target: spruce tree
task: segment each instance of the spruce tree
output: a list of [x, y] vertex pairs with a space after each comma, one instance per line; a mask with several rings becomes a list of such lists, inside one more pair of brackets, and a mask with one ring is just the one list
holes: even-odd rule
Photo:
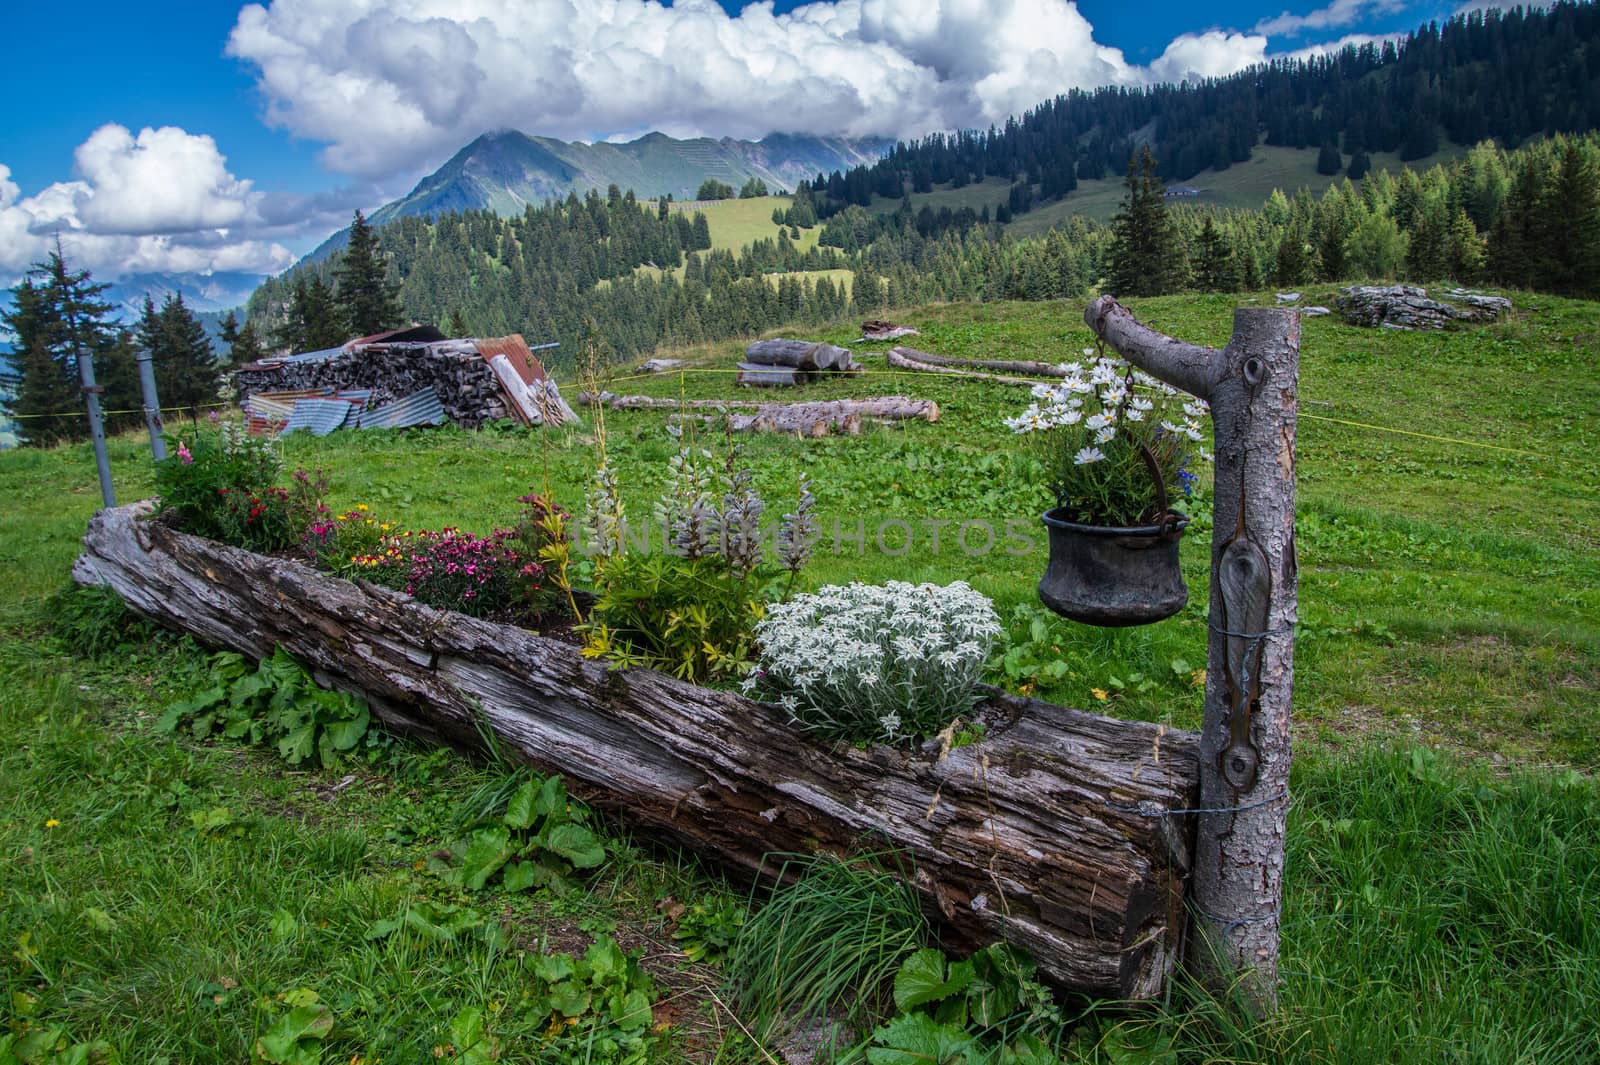
[[1358, 181], [1366, 177], [1371, 169], [1371, 161], [1366, 151], [1358, 150], [1353, 153], [1346, 172], [1349, 179], [1353, 181]]
[[158, 312], [150, 297], [146, 296], [137, 330], [137, 343], [150, 353], [159, 396], [163, 409], [187, 409], [193, 419], [201, 408], [215, 401], [219, 393], [220, 373], [210, 341], [203, 327], [185, 304], [180, 294], [168, 294]]
[[1206, 292], [1226, 292], [1235, 291], [1237, 287], [1237, 274], [1234, 267], [1232, 250], [1223, 234], [1216, 227], [1212, 217], [1208, 215], [1204, 220], [1197, 242], [1198, 246], [1194, 272], [1195, 286]]
[[1175, 231], [1167, 215], [1163, 185], [1156, 173], [1155, 160], [1146, 146], [1137, 161], [1130, 158], [1125, 182], [1126, 196], [1112, 222], [1113, 235], [1110, 250], [1110, 291], [1119, 297], [1156, 295], [1178, 291], [1184, 272]]
[[465, 319], [459, 308], [452, 309], [446, 322], [445, 332], [452, 338], [463, 338], [470, 336], [470, 331]]
[[[11, 292], [13, 306], [0, 314], [0, 321], [17, 337], [13, 354], [15, 394], [6, 404], [7, 413], [18, 420], [18, 435], [29, 445], [45, 446], [88, 436], [78, 365], [80, 354], [94, 357], [98, 377], [105, 380], [102, 406], [106, 411], [131, 410], [140, 406], [130, 355], [109, 319], [112, 307], [100, 297], [110, 285], [92, 282], [89, 270], [71, 270], [58, 246], [44, 263], [37, 263]], [[108, 418], [109, 428], [120, 423]]]
[[400, 326], [403, 322], [403, 312], [386, 277], [387, 269], [372, 228], [358, 208], [354, 214], [345, 251], [335, 274], [337, 281], [337, 302], [344, 318], [358, 336], [367, 336]]
[[1329, 176], [1338, 174], [1343, 165], [1342, 159], [1336, 145], [1330, 141], [1323, 144], [1319, 153], [1316, 169], [1318, 174]]

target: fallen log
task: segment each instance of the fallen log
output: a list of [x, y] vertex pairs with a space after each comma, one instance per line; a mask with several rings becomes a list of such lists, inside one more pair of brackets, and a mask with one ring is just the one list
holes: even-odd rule
[[[776, 419], [792, 417], [807, 418], [841, 418], [849, 415], [886, 421], [920, 420], [937, 422], [940, 414], [938, 404], [931, 400], [919, 400], [901, 396], [886, 396], [832, 401], [770, 402], [754, 400], [703, 400], [640, 396], [619, 396], [609, 392], [601, 392], [598, 404], [621, 410], [651, 409], [724, 411], [737, 407], [756, 407], [757, 414]], [[580, 393], [580, 405], [595, 405], [597, 401], [591, 393]]]
[[904, 347], [896, 347], [885, 353], [886, 360], [891, 367], [907, 370], [991, 381], [1003, 384], [1033, 388], [1039, 381], [938, 365], [926, 360], [926, 353]]
[[836, 430], [845, 435], [856, 436], [862, 432], [861, 416], [852, 414], [839, 418], [820, 417], [809, 419], [793, 418], [775, 419], [759, 414], [728, 413], [723, 415], [672, 414], [668, 420], [675, 423], [691, 421], [711, 430], [725, 429], [730, 432], [771, 432], [814, 438], [828, 437]]
[[809, 372], [776, 365], [757, 364], [740, 362], [738, 368], [737, 383], [749, 387], [790, 387], [808, 383], [813, 375]]
[[1059, 378], [1067, 377], [1067, 373], [1057, 364], [1028, 360], [995, 360], [973, 359], [937, 355], [906, 347], [893, 349], [908, 358], [935, 366], [998, 371], [1003, 373], [1026, 374]]
[[777, 708], [645, 670], [617, 670], [583, 658], [576, 648], [524, 630], [425, 607], [396, 592], [327, 576], [299, 562], [260, 555], [183, 534], [148, 520], [149, 502], [101, 510], [91, 522], [72, 574], [80, 584], [108, 585], [141, 614], [208, 644], [260, 659], [279, 645], [312, 670], [319, 683], [365, 696], [378, 719], [391, 729], [467, 748], [481, 746], [480, 728], [493, 729], [501, 746], [541, 768], [565, 774], [581, 797], [750, 875], [771, 852], [892, 846], [908, 855], [922, 903], [956, 949], [1003, 938], [1033, 953], [1047, 977], [1067, 988], [1096, 995], [1145, 1000], [1159, 994], [1180, 950], [1191, 839], [1188, 816], [1165, 811], [1193, 809], [1198, 771], [1195, 736], [1156, 725], [1119, 721], [996, 692], [986, 708], [996, 723], [982, 742], [946, 753], [818, 745], [790, 729]]

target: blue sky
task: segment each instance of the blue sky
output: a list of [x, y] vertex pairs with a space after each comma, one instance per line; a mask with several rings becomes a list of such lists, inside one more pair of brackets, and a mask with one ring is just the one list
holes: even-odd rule
[[[744, 10], [737, 0], [680, 0], [675, 9], [642, 0], [563, 0], [541, 5], [491, 0], [277, 0], [263, 6], [213, 2], [138, 4], [91, 1], [69, 5], [13, 4], [0, 50], [0, 93], [9, 103], [0, 132], [0, 281], [11, 276], [48, 232], [66, 231], [97, 271], [275, 269], [329, 232], [357, 206], [370, 209], [403, 191], [478, 133], [501, 125], [568, 138], [626, 137], [659, 128], [669, 133], [757, 136], [776, 128], [831, 134], [903, 135], [994, 121], [1073, 85], [1131, 84], [1237, 70], [1248, 62], [1358, 35], [1387, 35], [1451, 13], [1451, 6], [1402, 0], [1315, 0], [1287, 8], [1283, 0], [1239, 0], [1211, 5], [1152, 0], [825, 0], [800, 9], [789, 0]], [[541, 25], [533, 10], [566, 9], [569, 17]]]

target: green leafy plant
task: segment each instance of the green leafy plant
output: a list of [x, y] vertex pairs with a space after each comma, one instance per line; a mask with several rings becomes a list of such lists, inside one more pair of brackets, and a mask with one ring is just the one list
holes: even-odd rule
[[668, 909], [674, 922], [671, 935], [691, 962], [721, 965], [727, 960], [745, 922], [747, 909], [739, 900], [723, 895], [708, 895], [685, 906], [678, 904]]
[[600, 934], [580, 959], [564, 952], [540, 956], [533, 966], [534, 982], [528, 993], [529, 1013], [547, 1020], [547, 1033], [556, 1043], [583, 1048], [587, 1061], [648, 1062], [650, 1048], [655, 1042], [652, 1031], [655, 984], [640, 966], [637, 953], [625, 952], [610, 935]]
[[891, 581], [884, 585], [831, 585], [774, 606], [756, 629], [761, 649], [757, 668], [744, 686], [780, 703], [797, 727], [824, 738], [858, 742], [906, 743], [932, 736], [970, 710], [979, 698], [978, 686], [989, 649], [1002, 630], [990, 600], [960, 581], [944, 586]]
[[780, 884], [766, 904], [748, 918], [729, 956], [727, 985], [732, 1000], [744, 1013], [755, 1037], [766, 1044], [810, 1025], [831, 1028], [835, 1042], [853, 1043], [889, 1009], [889, 981], [904, 959], [922, 946], [928, 928], [913, 889], [892, 865], [898, 856], [883, 853], [846, 859], [820, 854], [791, 857], [780, 870]]
[[537, 887], [570, 888], [574, 871], [595, 869], [606, 860], [606, 847], [589, 826], [584, 808], [570, 801], [562, 777], [541, 778], [529, 775], [511, 794], [493, 822], [478, 828], [456, 845], [457, 863], [442, 871], [449, 883], [475, 892], [483, 889], [495, 877], [504, 890], [515, 892]]
[[961, 961], [951, 962], [937, 949], [925, 948], [908, 957], [895, 976], [893, 994], [899, 1015], [875, 1031], [866, 1057], [876, 1065], [907, 1065], [914, 1061], [977, 1063], [984, 1062], [1006, 1065], [1056, 1061], [1047, 1046], [1062, 1030], [1062, 1018], [1048, 989], [1039, 982], [1032, 960], [1007, 944], [994, 944]]
[[315, 991], [302, 988], [279, 995], [277, 1000], [287, 1007], [257, 1039], [253, 1047], [252, 1061], [277, 1065], [321, 1065], [323, 1042], [335, 1027], [335, 1019], [332, 1012]]
[[227, 652], [212, 656], [197, 683], [198, 693], [172, 704], [157, 722], [157, 731], [170, 732], [185, 724], [193, 737], [202, 740], [216, 735], [258, 743], [273, 742], [284, 759], [294, 766], [313, 758], [324, 768], [334, 764], [359, 745], [368, 731], [371, 715], [364, 699], [319, 687], [299, 663], [280, 648], [253, 669], [239, 654]]
[[298, 546], [308, 525], [326, 511], [320, 499], [327, 486], [324, 479], [297, 470], [288, 488], [275, 484], [283, 464], [274, 444], [269, 438], [252, 436], [236, 425], [224, 425], [217, 434], [197, 433], [192, 445], [181, 441], [175, 453], [155, 464], [155, 482], [162, 501], [158, 515], [183, 531], [251, 550], [272, 551]]

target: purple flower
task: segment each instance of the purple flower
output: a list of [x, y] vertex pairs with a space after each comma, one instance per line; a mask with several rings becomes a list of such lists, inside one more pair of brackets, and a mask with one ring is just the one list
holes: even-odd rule
[[177, 450], [177, 454], [182, 465], [188, 466], [193, 464], [193, 456], [184, 443], [180, 441]]

